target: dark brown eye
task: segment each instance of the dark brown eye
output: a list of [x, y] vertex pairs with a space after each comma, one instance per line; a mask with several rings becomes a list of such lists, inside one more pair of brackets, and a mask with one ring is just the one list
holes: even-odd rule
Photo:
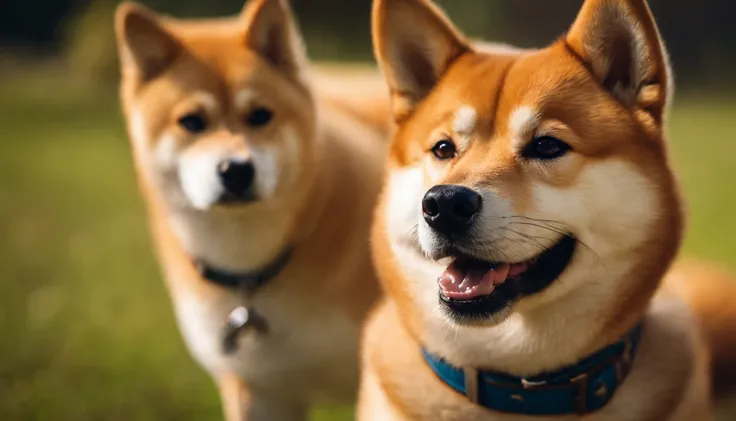
[[543, 137], [536, 138], [526, 146], [522, 152], [522, 156], [529, 159], [548, 160], [559, 158], [572, 149], [568, 144], [558, 139], [548, 136], [541, 136]]
[[449, 139], [445, 139], [438, 142], [432, 147], [432, 152], [437, 159], [444, 160], [448, 160], [453, 158], [456, 156], [457, 152], [456, 148], [453, 142]]
[[195, 113], [191, 113], [183, 116], [177, 121], [180, 126], [184, 129], [193, 134], [201, 133], [206, 130], [207, 126], [206, 120], [199, 114]]
[[273, 118], [273, 112], [267, 108], [263, 107], [259, 107], [252, 110], [246, 117], [246, 124], [251, 127], [256, 128], [265, 126], [271, 122]]

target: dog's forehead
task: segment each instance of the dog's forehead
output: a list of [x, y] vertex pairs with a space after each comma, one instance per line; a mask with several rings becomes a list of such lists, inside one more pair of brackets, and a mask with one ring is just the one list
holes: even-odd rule
[[194, 43], [189, 44], [188, 48], [192, 55], [206, 65], [212, 76], [218, 79], [223, 85], [228, 86], [243, 84], [254, 83], [259, 76], [259, 74], [264, 72], [263, 64], [254, 53], [245, 48], [245, 46], [238, 43], [228, 42], [213, 42], [200, 44]]
[[207, 51], [222, 52], [225, 50], [239, 47], [245, 49], [245, 28], [240, 20], [229, 18], [221, 19], [202, 19], [190, 20], [168, 19], [164, 21], [166, 29], [170, 32], [188, 48], [201, 52]]
[[522, 107], [525, 111], [533, 110], [535, 115], [549, 106], [555, 106], [562, 102], [568, 101], [575, 91], [574, 87], [585, 77], [585, 70], [560, 48], [556, 45], [546, 49], [505, 55], [483, 54], [476, 54], [474, 59], [460, 64], [458, 75], [454, 78], [461, 86], [450, 90], [463, 99], [464, 103], [477, 111], [479, 129], [484, 123], [493, 131], [507, 132], [520, 123], [521, 117], [518, 111]]
[[[254, 52], [250, 51], [247, 47], [245, 39], [245, 28], [242, 21], [235, 19], [213, 19], [209, 20], [166, 20], [166, 27], [182, 44], [188, 53], [203, 66], [199, 66], [203, 77], [217, 78], [222, 84], [231, 84], [239, 82], [247, 82], [262, 67], [262, 63]], [[197, 66], [187, 65], [187, 71], [195, 73]]]
[[586, 139], [586, 145], [578, 145], [586, 151], [598, 149], [620, 135], [601, 136], [597, 128], [615, 121], [620, 126], [628, 127], [618, 105], [592, 77], [587, 69], [565, 49], [564, 44], [558, 43], [541, 50], [527, 51], [513, 57], [513, 61], [500, 69], [496, 56], [479, 57], [480, 62], [467, 72], [467, 80], [458, 79], [458, 83], [464, 83], [464, 89], [454, 89], [463, 106], [455, 106], [457, 122], [470, 121], [459, 117], [470, 115], [464, 108], [471, 108], [476, 112], [473, 126], [461, 124], [457, 127], [463, 129], [472, 128], [477, 139], [494, 139], [493, 143], [508, 141], [510, 145], [527, 140], [540, 129], [554, 123], [555, 127], [565, 127], [575, 132], [578, 136], [564, 140], [576, 143], [577, 138]]
[[[525, 110], [529, 120], [534, 120], [533, 116], [558, 94], [561, 83], [569, 75], [564, 68], [549, 69], [549, 66], [555, 66], [556, 51], [531, 51], [533, 52], [499, 54], [489, 53], [475, 53], [459, 59], [454, 63], [428, 98], [419, 119], [424, 121], [437, 120], [450, 127], [457, 135], [477, 134], [490, 137], [493, 133], [506, 132], [513, 129], [512, 124], [516, 126], [523, 125], [519, 108]], [[435, 116], [428, 119], [427, 114]]]
[[[515, 57], [510, 55], [496, 55], [479, 53], [460, 58], [450, 68], [438, 85], [436, 98], [430, 98], [428, 102], [438, 102], [448, 108], [447, 113], [450, 118], [459, 123], [459, 129], [466, 129], [469, 124], [462, 124], [463, 120], [473, 120], [477, 124], [486, 121], [494, 115], [507, 73], [513, 64]], [[475, 119], [468, 118], [474, 113]]]

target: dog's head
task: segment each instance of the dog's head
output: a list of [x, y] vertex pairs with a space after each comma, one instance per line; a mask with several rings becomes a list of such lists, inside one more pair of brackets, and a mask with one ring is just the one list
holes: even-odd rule
[[119, 7], [116, 18], [116, 28], [122, 68], [122, 99], [139, 170], [164, 193], [170, 206], [198, 211], [257, 208], [259, 204], [294, 198], [309, 178], [307, 162], [312, 158], [310, 145], [314, 140], [314, 104], [304, 76], [306, 58], [301, 38], [287, 2], [283, 0], [252, 0], [239, 17], [233, 19], [186, 21], [160, 17], [142, 6], [126, 3]]
[[[482, 50], [473, 46], [429, 0], [376, 0], [373, 12], [374, 49], [392, 92], [393, 112], [399, 127], [392, 141], [385, 187], [374, 232], [374, 254], [384, 282], [407, 320], [440, 320], [459, 329], [500, 324], [512, 316], [543, 312], [553, 317], [558, 306], [576, 307], [581, 317], [609, 318], [618, 322], [640, 316], [680, 244], [681, 210], [675, 183], [668, 165], [663, 124], [672, 88], [667, 56], [645, 0], [587, 0], [567, 35], [540, 51]], [[596, 314], [585, 313], [594, 305]]]

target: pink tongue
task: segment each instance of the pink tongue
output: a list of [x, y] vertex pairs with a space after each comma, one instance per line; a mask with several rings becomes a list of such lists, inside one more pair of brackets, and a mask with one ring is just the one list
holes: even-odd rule
[[468, 300], [490, 294], [494, 290], [495, 286], [503, 282], [507, 276], [508, 270], [508, 265], [503, 265], [495, 270], [480, 270], [474, 269], [468, 270], [461, 268], [454, 262], [443, 272], [438, 281], [439, 286], [443, 295], [449, 299], [460, 300]]
[[527, 264], [523, 263], [509, 264], [499, 264], [493, 269], [488, 270], [480, 269], [466, 269], [459, 266], [457, 262], [453, 262], [443, 273], [438, 280], [439, 287], [443, 295], [449, 299], [460, 300], [467, 300], [491, 294], [496, 286], [503, 284], [507, 279], [516, 277], [527, 270]]

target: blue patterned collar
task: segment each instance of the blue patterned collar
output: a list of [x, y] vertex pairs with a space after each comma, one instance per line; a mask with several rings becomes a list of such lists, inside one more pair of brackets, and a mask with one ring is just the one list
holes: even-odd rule
[[585, 414], [597, 411], [604, 407], [610, 400], [629, 373], [641, 337], [642, 325], [638, 324], [622, 339], [573, 365], [557, 371], [526, 378], [512, 376], [500, 373], [470, 368], [461, 369], [453, 366], [422, 348], [422, 353], [426, 362], [440, 380], [458, 392], [465, 395], [478, 404], [494, 411], [530, 415], [544, 415]]

